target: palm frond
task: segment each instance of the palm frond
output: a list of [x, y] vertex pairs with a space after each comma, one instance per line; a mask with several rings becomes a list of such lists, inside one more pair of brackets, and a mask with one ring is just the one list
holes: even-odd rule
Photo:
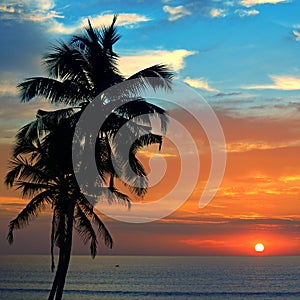
[[113, 244], [113, 239], [105, 225], [101, 220], [98, 215], [94, 212], [94, 208], [92, 204], [82, 195], [79, 199], [78, 203], [81, 209], [84, 213], [87, 216], [94, 222], [97, 227], [97, 230], [104, 242], [107, 247], [112, 248]]
[[15, 184], [16, 187], [22, 191], [22, 196], [25, 197], [31, 197], [35, 194], [40, 192], [44, 190], [50, 190], [52, 187], [52, 185], [48, 183], [41, 183], [31, 182], [21, 181], [17, 181]]
[[8, 187], [12, 187], [14, 184], [18, 179], [21, 172], [23, 168], [23, 165], [27, 163], [27, 161], [22, 157], [15, 157], [17, 158], [13, 158], [10, 162], [10, 170], [6, 175], [5, 179], [5, 183]]
[[40, 143], [40, 139], [42, 139], [47, 133], [52, 131], [58, 126], [61, 121], [69, 118], [74, 115], [76, 110], [73, 108], [66, 108], [53, 111], [46, 111], [39, 109], [37, 112], [37, 119], [23, 126], [18, 132], [16, 136], [16, 143], [14, 147], [13, 154], [15, 157], [22, 153], [23, 155], [40, 151], [43, 150], [37, 148]]
[[28, 78], [17, 86], [19, 90], [22, 102], [27, 102], [36, 97], [37, 96], [41, 96], [46, 98], [52, 103], [61, 103], [68, 104], [72, 105], [83, 101], [87, 98], [91, 97], [90, 92], [84, 85], [68, 80], [62, 82], [55, 79], [43, 77], [31, 77], [33, 78]]
[[[132, 84], [132, 89], [134, 92], [139, 91], [143, 91], [150, 87], [152, 87], [155, 92], [158, 89], [172, 90], [172, 80], [174, 76], [172, 72], [168, 68], [165, 64], [157, 64], [142, 70], [127, 78], [127, 81], [131, 81], [129, 80], [134, 79], [136, 80]], [[130, 88], [130, 83], [129, 86]]]
[[48, 183], [50, 179], [46, 172], [45, 172], [41, 169], [39, 165], [34, 165], [27, 161], [24, 157], [20, 156], [18, 157], [14, 157], [10, 162], [10, 170], [7, 174], [5, 180], [5, 184], [10, 187], [12, 187], [18, 181], [24, 181], [33, 182], [37, 184], [44, 184]]
[[14, 146], [13, 151], [13, 156], [16, 157], [20, 154], [25, 155], [30, 154], [34, 156], [34, 155], [37, 151], [37, 146], [34, 141], [35, 140], [30, 140], [25, 138], [23, 139], [17, 139]]
[[112, 46], [118, 39], [118, 35], [114, 26], [115, 19], [110, 27], [103, 27], [101, 33], [99, 30], [92, 27], [90, 20], [88, 20], [88, 26], [83, 34], [79, 35], [75, 35], [71, 41], [72, 44], [74, 44], [82, 51], [90, 66], [89, 71], [89, 77], [93, 83], [94, 88], [93, 93], [94, 97], [108, 88], [123, 81], [125, 79], [121, 75], [117, 67], [117, 55], [112, 50]]
[[13, 243], [13, 234], [14, 230], [23, 228], [24, 226], [28, 225], [31, 218], [36, 217], [37, 217], [39, 213], [43, 208], [45, 204], [46, 203], [51, 204], [52, 200], [52, 191], [47, 190], [42, 192], [34, 197], [18, 215], [17, 217], [10, 222], [9, 227], [9, 231], [7, 237], [8, 242], [11, 244]]
[[[132, 158], [130, 164], [124, 166], [124, 175], [126, 179], [126, 181], [122, 181], [123, 185], [127, 187], [130, 191], [131, 193], [136, 195], [140, 197], [142, 197], [147, 193], [148, 189], [148, 178], [142, 164], [135, 158], [134, 161]], [[132, 167], [132, 171], [131, 169], [130, 167]]]
[[146, 125], [151, 126], [151, 123], [149, 118], [149, 114], [153, 114], [154, 116], [159, 118], [161, 123], [161, 129], [165, 134], [166, 130], [168, 121], [165, 110], [154, 104], [150, 103], [146, 101], [142, 98], [137, 98], [124, 104], [118, 107], [115, 111], [118, 114], [128, 119], [136, 118], [137, 121], [141, 123], [145, 123]]
[[121, 36], [118, 34], [116, 29], [115, 24], [117, 20], [117, 15], [114, 15], [114, 17], [112, 23], [109, 27], [104, 27], [101, 32], [100, 38], [100, 42], [102, 46], [104, 51], [109, 53], [107, 54], [117, 57], [117, 55], [114, 51], [113, 53], [113, 45], [119, 40]]
[[113, 201], [116, 202], [126, 206], [129, 210], [131, 207], [131, 202], [129, 196], [121, 192], [115, 187], [113, 186], [114, 187], [109, 187], [109, 191], [114, 195], [114, 199], [118, 199], [116, 200]]
[[86, 244], [89, 240], [90, 242], [90, 251], [93, 258], [96, 256], [97, 250], [97, 239], [96, 234], [91, 223], [78, 204], [77, 206], [76, 204], [75, 217], [75, 228], [76, 230], [82, 238], [84, 244]]
[[[23, 144], [27, 144], [27, 145], [35, 143], [39, 138], [39, 125], [36, 119], [33, 121], [27, 124], [20, 128], [16, 135], [16, 143], [20, 145]], [[20, 153], [16, 154], [13, 155], [16, 156]]]
[[63, 80], [70, 80], [75, 82], [79, 82], [84, 85], [91, 90], [92, 86], [90, 86], [91, 82], [87, 76], [89, 68], [89, 64], [83, 55], [81, 51], [70, 44], [65, 44], [67, 43], [61, 41], [57, 45], [53, 47], [51, 52], [44, 56], [43, 60], [46, 70], [50, 77], [57, 79], [61, 78]]
[[[87, 26], [82, 34], [73, 36], [70, 42], [71, 45], [75, 44], [85, 55], [92, 53], [90, 52], [98, 53], [98, 55], [102, 52], [102, 48], [99, 42], [100, 40], [100, 32], [98, 29], [94, 29], [91, 24], [90, 20], [88, 18], [88, 26]], [[89, 60], [88, 60], [91, 65], [92, 65]]]
[[128, 187], [131, 192], [139, 196], [144, 196], [148, 189], [148, 181], [147, 174], [142, 164], [139, 160], [136, 155], [139, 150], [144, 147], [154, 144], [159, 144], [159, 151], [162, 143], [162, 136], [150, 133], [141, 136], [133, 142], [131, 143], [129, 151], [124, 151], [123, 146], [124, 148], [124, 143], [119, 143], [116, 147], [116, 153], [115, 158], [114, 165], [121, 165], [122, 174], [126, 177], [126, 181], [124, 185]]
[[160, 135], [154, 134], [153, 133], [149, 133], [142, 136], [133, 143], [130, 150], [133, 154], [136, 154], [138, 151], [139, 150], [144, 147], [147, 146], [154, 144], [158, 144], [159, 145], [159, 149], [160, 151], [163, 139], [164, 138]]
[[37, 118], [42, 120], [45, 128], [49, 130], [51, 130], [57, 126], [60, 122], [70, 117], [75, 114], [76, 109], [72, 107], [67, 107], [69, 108], [65, 108], [52, 111], [47, 111], [39, 109], [37, 112]]

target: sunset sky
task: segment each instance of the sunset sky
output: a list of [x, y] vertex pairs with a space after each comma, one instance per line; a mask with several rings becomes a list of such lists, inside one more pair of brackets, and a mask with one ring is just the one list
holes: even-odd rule
[[[43, 101], [34, 101], [24, 104], [19, 101], [16, 85], [25, 78], [42, 75], [41, 57], [57, 39], [67, 40], [87, 25], [87, 17], [95, 27], [110, 24], [114, 14], [119, 14], [117, 25], [122, 37], [114, 49], [120, 55], [119, 66], [124, 75], [129, 75], [152, 64], [167, 63], [175, 73], [176, 79], [195, 89], [213, 108], [223, 128], [227, 150], [227, 163], [223, 181], [214, 199], [204, 208], [200, 209], [198, 203], [209, 174], [211, 157], [207, 138], [201, 129], [182, 113], [174, 110], [170, 113], [177, 117], [186, 126], [196, 142], [200, 155], [201, 165], [198, 183], [188, 200], [177, 211], [165, 218], [151, 223], [141, 224], [122, 223], [103, 217], [115, 240], [114, 248], [110, 250], [101, 247], [100, 253], [111, 254], [180, 255], [255, 255], [253, 248], [258, 241], [265, 245], [264, 255], [300, 255], [300, 31], [300, 2], [295, 0], [209, 0], [195, 1], [155, 0], [151, 1], [135, 0], [123, 1], [107, 0], [69, 1], [42, 0], [10, 1], [0, 0], [0, 7], [0, 177], [0, 253], [49, 253], [50, 235], [50, 213], [43, 213], [25, 229], [17, 233], [14, 245], [10, 247], [5, 239], [9, 220], [15, 217], [26, 202], [18, 193], [7, 189], [3, 183], [11, 146], [18, 128], [34, 118], [37, 108], [56, 109]], [[151, 153], [159, 153], [156, 157], [164, 159], [168, 168], [162, 181], [149, 190], [145, 200], [154, 201], [170, 190], [176, 183], [180, 167], [179, 156], [167, 138], [160, 154], [155, 147], [141, 153], [141, 158], [147, 163]], [[88, 254], [89, 249], [76, 239], [73, 254]], [[189, 108], [194, 99], [187, 99], [182, 94], [182, 105]]]

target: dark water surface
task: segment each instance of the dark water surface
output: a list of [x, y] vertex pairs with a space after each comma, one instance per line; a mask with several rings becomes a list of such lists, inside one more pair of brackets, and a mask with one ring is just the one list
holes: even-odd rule
[[[98, 299], [216, 299], [300, 299], [300, 257], [209, 257], [199, 257], [123, 256], [100, 256], [93, 260], [87, 256], [73, 256], [65, 288], [64, 299], [85, 299], [89, 300]], [[23, 300], [46, 299], [49, 291], [54, 274], [50, 270], [50, 256], [29, 256], [1, 255], [0, 260], [0, 299], [13, 300]]]

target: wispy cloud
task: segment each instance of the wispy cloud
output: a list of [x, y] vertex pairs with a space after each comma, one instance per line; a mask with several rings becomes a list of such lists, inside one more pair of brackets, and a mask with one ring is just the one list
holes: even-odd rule
[[16, 87], [13, 83], [6, 81], [0, 81], [0, 96], [5, 95], [17, 95], [17, 91]]
[[218, 90], [214, 88], [209, 85], [208, 81], [202, 78], [194, 78], [186, 77], [183, 81], [192, 87], [196, 88], [201, 89], [212, 92], [217, 92]]
[[276, 4], [280, 3], [287, 2], [287, 0], [241, 0], [240, 3], [242, 5], [246, 7], [249, 7], [262, 4]]
[[192, 13], [183, 6], [182, 5], [174, 7], [169, 6], [165, 5], [164, 7], [163, 5], [163, 10], [168, 13], [170, 15], [168, 19], [170, 21], [174, 21], [179, 19], [185, 16], [190, 15]]
[[299, 183], [300, 179], [300, 175], [296, 175], [292, 176], [282, 176], [278, 179], [281, 181], [285, 183], [293, 181], [298, 181]]
[[256, 150], [268, 150], [284, 148], [289, 147], [295, 147], [300, 145], [300, 141], [296, 141], [278, 142], [269, 143], [265, 141], [239, 141], [237, 142], [227, 143], [226, 148], [227, 153], [238, 153], [251, 151]]
[[0, 5], [0, 19], [17, 20], [27, 21], [40, 22], [51, 19], [58, 18], [63, 18], [60, 13], [55, 10], [55, 4], [53, 0], [41, 0], [37, 1], [33, 0], [29, 0], [23, 1], [18, 0], [16, 1], [7, 2], [4, 4]]
[[286, 90], [300, 90], [300, 78], [298, 77], [288, 76], [270, 75], [269, 77], [272, 79], [273, 83], [271, 84], [260, 84], [244, 86], [243, 88], [248, 89], [267, 89]]
[[[110, 25], [114, 16], [113, 14], [102, 14], [95, 16], [91, 17], [89, 16], [82, 18], [72, 25], [66, 25], [62, 23], [55, 20], [50, 24], [49, 31], [54, 33], [65, 34], [70, 34], [86, 26], [87, 26], [87, 19], [90, 19], [91, 23], [92, 23], [93, 27], [97, 27], [106, 26]], [[148, 17], [134, 13], [120, 13], [116, 22], [116, 26], [123, 26], [130, 27], [135, 25], [141, 22], [146, 22], [150, 20]]]
[[[94, 26], [98, 27], [110, 25], [114, 15], [110, 13], [98, 15], [81, 17], [72, 24], [67, 25], [60, 19], [64, 19], [63, 15], [55, 10], [55, 2], [51, 0], [30, 0], [22, 1], [18, 0], [13, 2], [0, 5], [0, 19], [23, 21], [29, 21], [41, 23], [46, 27], [49, 32], [61, 34], [71, 34], [83, 27], [87, 25], [87, 19], [89, 18]], [[116, 23], [117, 26], [128, 26], [126, 27], [134, 26], [141, 22], [145, 22], [150, 20], [148, 17], [134, 13], [119, 13], [117, 22]]]
[[296, 38], [296, 42], [297, 40], [299, 43], [300, 39], [300, 32], [295, 30], [293, 30], [293, 33]]
[[164, 50], [147, 50], [138, 52], [133, 55], [128, 56], [124, 55], [120, 57], [120, 61], [119, 65], [121, 70], [123, 74], [128, 75], [133, 74], [142, 69], [150, 66], [156, 64], [161, 63], [166, 64], [176, 72], [177, 72], [184, 68], [184, 59], [189, 56], [193, 55], [197, 53], [196, 51], [191, 51], [184, 49], [178, 49], [176, 50], [170, 50], [172, 51]]
[[5, 13], [13, 13], [15, 12], [15, 8], [16, 7], [12, 6], [6, 4], [2, 4], [1, 6], [0, 4], [0, 12]]
[[248, 10], [242, 9], [237, 9], [233, 12], [237, 15], [241, 17], [247, 17], [254, 16], [259, 14], [259, 11], [255, 9]]
[[242, 94], [241, 92], [235, 92], [225, 93], [221, 92], [216, 94], [212, 97], [219, 97], [234, 96], [238, 96]]
[[211, 9], [209, 13], [212, 18], [217, 18], [226, 17], [226, 10], [224, 9], [215, 8]]
[[224, 241], [214, 240], [208, 240], [190, 239], [184, 239], [179, 241], [181, 243], [188, 244], [186, 245], [193, 246], [206, 247], [221, 246], [225, 244], [225, 242]]

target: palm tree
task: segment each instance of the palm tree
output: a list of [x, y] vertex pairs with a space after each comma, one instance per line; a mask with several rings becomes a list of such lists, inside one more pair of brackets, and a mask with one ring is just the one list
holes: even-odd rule
[[[126, 78], [120, 74], [117, 66], [118, 56], [113, 50], [113, 46], [120, 39], [115, 26], [117, 18], [115, 15], [111, 25], [100, 30], [94, 29], [88, 20], [88, 26], [82, 34], [76, 35], [67, 43], [61, 41], [42, 59], [49, 76], [28, 78], [18, 86], [22, 101], [26, 102], [38, 96], [44, 97], [51, 103], [64, 105], [67, 107], [48, 112], [39, 109], [35, 120], [21, 128], [16, 136], [16, 141], [11, 160], [11, 168], [6, 177], [6, 185], [21, 189], [23, 196], [32, 198], [27, 205], [9, 225], [8, 242], [13, 243], [13, 231], [27, 225], [32, 217], [36, 216], [45, 205], [50, 205], [53, 214], [51, 240], [52, 270], [54, 270], [54, 246], [59, 247], [59, 259], [49, 299], [61, 299], [71, 254], [73, 228], [77, 231], [85, 243], [90, 242], [91, 256], [95, 257], [97, 249], [97, 231], [103, 239], [106, 245], [112, 248], [112, 239], [104, 224], [94, 210], [93, 204], [85, 198], [82, 189], [76, 182], [71, 158], [72, 148], [72, 140], [76, 124], [88, 104], [100, 93], [105, 92], [108, 88], [120, 83], [128, 82], [122, 92], [122, 98], [133, 98], [133, 101], [125, 102], [112, 111], [101, 127], [97, 136], [95, 156], [98, 170], [110, 193], [106, 193], [106, 189], [99, 187], [97, 193], [111, 202], [118, 201], [130, 207], [130, 197], [116, 188], [115, 183], [119, 178], [116, 167], [124, 173], [130, 182], [141, 181], [139, 185], [129, 186], [130, 192], [142, 197], [147, 191], [147, 177], [144, 168], [135, 155], [140, 148], [155, 143], [161, 144], [163, 137], [151, 133], [151, 121], [145, 117], [140, 124], [128, 124], [128, 120], [141, 114], [155, 113], [161, 120], [162, 129], [166, 129], [167, 121], [164, 110], [137, 96], [140, 92], [149, 87], [171, 89], [172, 73], [163, 65], [155, 65]], [[127, 127], [128, 140], [131, 144], [129, 158], [121, 156], [120, 145], [113, 145], [113, 138], [124, 123]], [[115, 100], [107, 92], [102, 109]], [[128, 167], [133, 169], [133, 173], [127, 172]], [[134, 85], [129, 83], [134, 79]]]
[[68, 176], [63, 170], [57, 170], [53, 172], [53, 159], [48, 156], [45, 145], [30, 143], [27, 140], [27, 144], [23, 143], [22, 148], [22, 153], [16, 156], [11, 159], [11, 168], [6, 177], [6, 184], [9, 186], [15, 186], [22, 191], [23, 196], [32, 198], [26, 206], [9, 225], [8, 240], [11, 244], [13, 241], [13, 231], [22, 227], [28, 224], [31, 218], [37, 216], [40, 211], [47, 205], [51, 207], [53, 213], [52, 222], [51, 245], [52, 265], [51, 267], [54, 271], [54, 244], [60, 248], [58, 266], [51, 293], [52, 298], [57, 290], [58, 296], [62, 292], [67, 270], [67, 265], [70, 259], [70, 254], [72, 242], [72, 232], [74, 227], [78, 231], [85, 243], [90, 242], [91, 257], [95, 257], [97, 250], [97, 232], [103, 238], [106, 245], [112, 247], [112, 238], [105, 226], [93, 209], [93, 206], [89, 203], [76, 185], [72, 175]]

